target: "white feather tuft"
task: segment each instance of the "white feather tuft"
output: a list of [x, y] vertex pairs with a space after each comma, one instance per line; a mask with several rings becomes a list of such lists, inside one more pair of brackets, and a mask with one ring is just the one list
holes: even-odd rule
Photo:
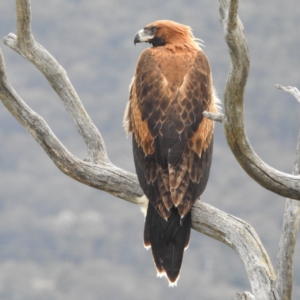
[[161, 272], [157, 271], [157, 277], [160, 278], [166, 277], [166, 273], [165, 272]]
[[147, 213], [148, 204], [149, 202], [148, 198], [144, 195], [140, 197], [135, 198], [137, 199], [137, 202], [140, 208], [142, 213], [143, 213], [144, 217], [146, 217]]

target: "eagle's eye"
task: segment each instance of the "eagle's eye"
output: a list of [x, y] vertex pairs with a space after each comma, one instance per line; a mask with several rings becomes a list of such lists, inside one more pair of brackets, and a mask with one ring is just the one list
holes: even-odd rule
[[153, 26], [149, 28], [148, 29], [150, 34], [153, 35], [154, 35], [157, 29], [157, 27]]

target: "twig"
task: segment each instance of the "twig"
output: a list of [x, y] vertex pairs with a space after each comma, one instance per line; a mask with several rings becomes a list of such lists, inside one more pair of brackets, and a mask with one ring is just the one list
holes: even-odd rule
[[203, 114], [205, 117], [211, 120], [222, 123], [223, 122], [223, 118], [225, 116], [221, 113], [216, 113], [218, 114], [211, 113], [207, 111], [204, 111]]
[[247, 291], [242, 294], [237, 293], [235, 299], [236, 300], [255, 300], [255, 297], [249, 292]]
[[299, 90], [295, 87], [293, 87], [289, 86], [285, 87], [279, 84], [276, 84], [275, 87], [279, 89], [287, 92], [291, 94], [296, 98], [299, 103], [300, 101], [300, 94]]

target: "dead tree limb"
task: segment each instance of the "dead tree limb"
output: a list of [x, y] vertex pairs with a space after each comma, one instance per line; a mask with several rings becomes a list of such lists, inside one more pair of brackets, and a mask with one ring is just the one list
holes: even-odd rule
[[232, 248], [239, 256], [243, 263], [245, 268], [252, 288], [252, 292], [254, 295], [256, 300], [265, 300], [270, 299], [274, 300], [273, 293], [276, 276], [271, 262], [258, 236], [253, 228], [249, 224], [242, 220], [212, 207], [211, 206], [200, 201], [197, 201], [192, 208], [192, 220], [194, 229], [211, 237], [218, 240]]
[[282, 196], [293, 199], [300, 200], [300, 176], [292, 175], [281, 172], [269, 166], [259, 158], [252, 148], [246, 134], [244, 127], [244, 92], [250, 66], [247, 42], [243, 30], [243, 26], [237, 14], [238, 10], [238, 0], [219, 0], [221, 21], [224, 29], [225, 38], [229, 49], [231, 60], [231, 64], [224, 95], [224, 112], [223, 123], [225, 135], [228, 143], [237, 160], [250, 177], [251, 177], [258, 183], [265, 188]]
[[39, 44], [35, 41], [31, 29], [31, 14], [30, 1], [16, 0], [16, 6], [17, 20], [16, 24], [17, 30], [17, 36], [11, 33], [4, 39], [4, 43], [9, 47], [15, 51], [41, 71], [60, 98], [79, 133], [82, 137], [88, 149], [90, 161], [96, 163], [103, 161], [107, 162], [108, 160], [104, 142], [98, 130], [91, 120], [84, 108], [75, 90], [68, 77], [66, 72], [51, 54]]
[[139, 200], [143, 193], [138, 184], [136, 176], [134, 174], [118, 168], [109, 162], [103, 161], [99, 164], [84, 161], [76, 157], [71, 153], [65, 147], [54, 134], [43, 118], [31, 109], [20, 97], [12, 87], [9, 82], [6, 75], [4, 62], [2, 53], [0, 50], [0, 98], [2, 102], [10, 112], [32, 136], [40, 145], [55, 164], [62, 172], [76, 180], [92, 187], [103, 190], [125, 200], [139, 204], [143, 204], [145, 200]]
[[[277, 272], [276, 289], [279, 295], [281, 300], [288, 300], [292, 299], [293, 273], [293, 268], [294, 252], [297, 239], [297, 234], [299, 229], [300, 215], [300, 202], [295, 200], [290, 199], [286, 199], [283, 227], [277, 258]], [[298, 139], [296, 153], [296, 157], [293, 172], [296, 176], [300, 174], [300, 129], [299, 127]], [[276, 85], [277, 88], [290, 93], [300, 102], [300, 93], [298, 89], [294, 87], [284, 87], [280, 85]]]

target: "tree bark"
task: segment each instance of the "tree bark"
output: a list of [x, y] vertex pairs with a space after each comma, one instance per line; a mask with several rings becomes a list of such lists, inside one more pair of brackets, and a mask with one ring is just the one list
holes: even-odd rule
[[238, 0], [219, 0], [221, 20], [224, 30], [225, 38], [229, 49], [231, 60], [231, 64], [224, 95], [224, 112], [223, 123], [225, 135], [228, 143], [236, 159], [247, 173], [252, 178], [263, 187], [284, 197], [300, 200], [300, 176], [292, 175], [281, 172], [269, 166], [259, 158], [252, 148], [246, 134], [244, 127], [244, 92], [249, 70], [250, 63], [247, 44], [243, 30], [243, 26], [237, 14], [238, 10]]
[[[299, 227], [300, 217], [300, 202], [290, 199], [286, 199], [283, 227], [277, 258], [277, 272], [276, 289], [279, 295], [281, 300], [288, 300], [292, 299], [293, 273], [293, 266], [294, 252], [296, 244]], [[300, 126], [299, 128], [298, 139], [296, 153], [296, 157], [293, 170], [293, 173], [297, 175], [300, 173]], [[284, 87], [280, 85], [275, 85], [280, 89], [290, 93], [300, 102], [300, 93], [298, 89], [293, 87]]]

